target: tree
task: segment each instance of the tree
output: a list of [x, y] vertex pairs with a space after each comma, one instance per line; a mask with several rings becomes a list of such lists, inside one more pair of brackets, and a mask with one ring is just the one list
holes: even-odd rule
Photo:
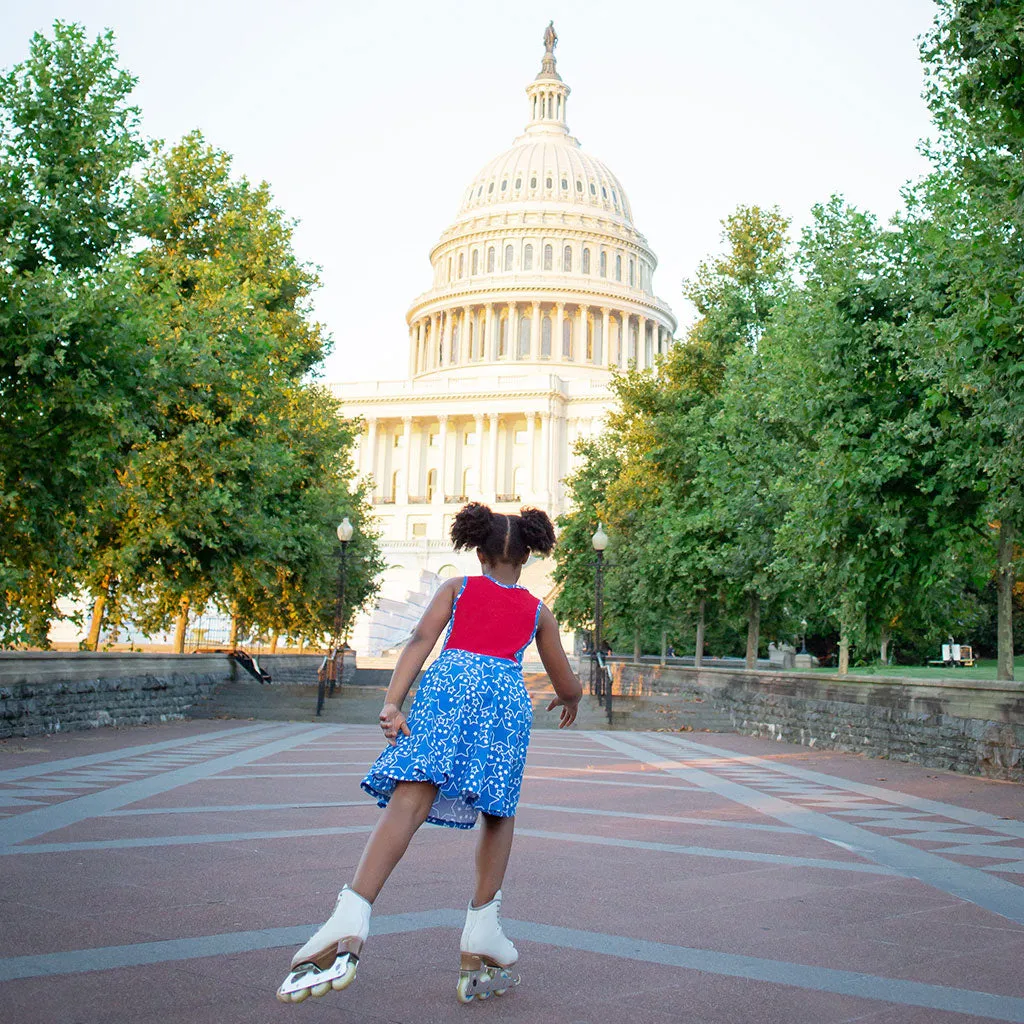
[[148, 375], [151, 355], [129, 287], [123, 254], [132, 237], [131, 168], [143, 153], [136, 108], [127, 102], [136, 80], [119, 67], [110, 32], [88, 41], [82, 28], [57, 21], [51, 38], [33, 35], [27, 60], [0, 79], [0, 433], [0, 637], [5, 645], [27, 640], [44, 645], [57, 599], [75, 589], [75, 575], [90, 544], [97, 514], [107, 501], [112, 470], [121, 465], [137, 433], [142, 408], [138, 386]]

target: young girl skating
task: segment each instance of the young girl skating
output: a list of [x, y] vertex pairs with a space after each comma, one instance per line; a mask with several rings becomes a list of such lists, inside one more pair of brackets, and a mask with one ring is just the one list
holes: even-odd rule
[[[293, 955], [291, 970], [278, 992], [280, 1000], [296, 1002], [345, 988], [352, 980], [368, 930], [372, 904], [423, 822], [470, 829], [482, 814], [482, 827], [476, 853], [476, 884], [462, 936], [458, 996], [463, 1002], [501, 992], [519, 980], [510, 970], [519, 957], [500, 924], [501, 887], [509, 857], [532, 720], [532, 705], [524, 683], [520, 660], [533, 638], [556, 695], [547, 710], [561, 707], [560, 729], [573, 723], [583, 691], [565, 656], [552, 612], [516, 582], [531, 552], [546, 556], [556, 540], [550, 518], [538, 509], [522, 509], [519, 516], [499, 514], [476, 502], [459, 511], [450, 532], [456, 550], [476, 548], [483, 575], [449, 579], [439, 588], [397, 662], [379, 719], [388, 745], [360, 784], [385, 810], [369, 838], [350, 885], [343, 887], [331, 918]], [[448, 630], [441, 653], [424, 675], [407, 718], [400, 709], [423, 663], [446, 626]]]

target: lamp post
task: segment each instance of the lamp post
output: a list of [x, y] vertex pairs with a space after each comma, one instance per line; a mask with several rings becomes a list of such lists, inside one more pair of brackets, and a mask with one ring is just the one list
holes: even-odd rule
[[808, 623], [806, 619], [801, 619], [802, 633], [802, 645], [800, 653], [803, 655], [809, 654], [806, 647], [806, 635]]
[[325, 663], [320, 669], [316, 715], [320, 716], [323, 708], [326, 686], [329, 679], [329, 694], [333, 695], [336, 683], [340, 682], [340, 675], [343, 670], [343, 652], [347, 647], [342, 637], [342, 629], [346, 573], [346, 563], [347, 547], [354, 534], [354, 528], [346, 516], [337, 527], [336, 533], [341, 545], [339, 574], [333, 628], [332, 640]]
[[610, 540], [599, 522], [597, 529], [591, 539], [596, 556], [595, 567], [595, 623], [594, 646], [592, 657], [592, 693], [595, 689], [593, 682], [596, 673], [596, 692], [600, 706], [607, 699], [606, 707], [610, 722], [611, 712], [611, 688], [605, 686], [607, 676], [601, 661], [603, 602], [603, 590], [604, 552]]

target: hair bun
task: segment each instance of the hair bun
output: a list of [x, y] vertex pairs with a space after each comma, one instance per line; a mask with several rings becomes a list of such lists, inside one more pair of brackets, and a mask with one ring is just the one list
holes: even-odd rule
[[523, 542], [529, 550], [544, 555], [549, 554], [555, 545], [555, 536], [553, 524], [548, 515], [540, 509], [527, 507], [520, 509], [520, 529]]
[[471, 502], [464, 506], [455, 516], [450, 529], [450, 534], [455, 550], [477, 548], [484, 544], [492, 528], [494, 515], [490, 508], [480, 502]]

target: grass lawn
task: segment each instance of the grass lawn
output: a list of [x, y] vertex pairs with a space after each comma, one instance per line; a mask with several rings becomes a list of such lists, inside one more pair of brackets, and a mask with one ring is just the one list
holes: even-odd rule
[[[952, 668], [904, 665], [878, 665], [850, 667], [850, 674], [864, 676], [904, 677], [917, 679], [996, 680], [996, 659], [984, 659], [978, 661], [973, 668]], [[1015, 660], [1015, 681], [1024, 686], [1024, 656], [1017, 656]], [[808, 670], [816, 674], [837, 674], [838, 669], [834, 667]]]

